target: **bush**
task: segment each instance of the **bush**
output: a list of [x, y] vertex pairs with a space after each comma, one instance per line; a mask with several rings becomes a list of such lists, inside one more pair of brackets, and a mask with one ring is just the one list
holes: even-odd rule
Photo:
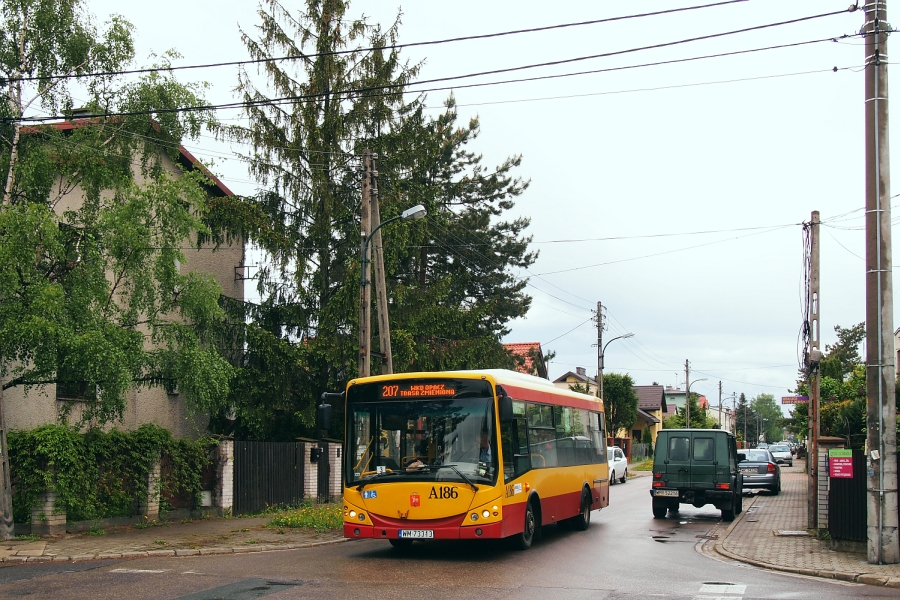
[[132, 432], [91, 430], [84, 434], [67, 425], [46, 425], [30, 431], [10, 431], [8, 438], [9, 457], [13, 487], [13, 508], [15, 522], [28, 522], [40, 494], [54, 488], [58, 495], [57, 507], [66, 511], [68, 520], [75, 521], [130, 516], [136, 504], [147, 497], [149, 473], [152, 461], [161, 456], [173, 466], [163, 474], [159, 483], [161, 496], [165, 497], [187, 492], [198, 498], [201, 490], [201, 471], [208, 462], [208, 448], [214, 441], [207, 439], [192, 441], [173, 439], [170, 432], [154, 424], [147, 424]]

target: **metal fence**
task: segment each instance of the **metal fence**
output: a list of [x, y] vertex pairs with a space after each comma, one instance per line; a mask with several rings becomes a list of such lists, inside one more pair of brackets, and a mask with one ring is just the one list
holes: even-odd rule
[[304, 453], [305, 444], [297, 442], [292, 443], [268, 442], [234, 441], [234, 512], [238, 514], [261, 510], [269, 506], [287, 506], [300, 504], [304, 498]]
[[633, 443], [631, 449], [631, 462], [640, 462], [647, 459], [650, 455], [650, 444], [638, 443]]

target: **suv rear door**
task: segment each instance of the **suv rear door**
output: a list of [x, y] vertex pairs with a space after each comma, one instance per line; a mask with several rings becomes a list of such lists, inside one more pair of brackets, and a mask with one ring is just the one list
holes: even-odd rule
[[690, 488], [691, 478], [691, 454], [690, 433], [685, 431], [676, 431], [669, 434], [668, 439], [667, 456], [665, 473], [668, 487]]
[[699, 431], [691, 433], [692, 442], [691, 449], [692, 454], [691, 469], [691, 487], [695, 489], [713, 490], [716, 479], [716, 442], [714, 433], [707, 431]]

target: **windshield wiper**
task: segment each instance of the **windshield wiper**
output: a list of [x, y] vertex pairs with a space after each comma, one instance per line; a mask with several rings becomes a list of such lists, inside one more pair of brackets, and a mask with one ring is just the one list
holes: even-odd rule
[[450, 468], [472, 488], [474, 492], [477, 492], [479, 489], [469, 478], [456, 468], [456, 466], [451, 464], [446, 465], [429, 465], [428, 468], [432, 469]]
[[357, 491], [361, 491], [363, 487], [372, 482], [384, 476], [388, 475], [392, 475], [399, 474], [400, 471], [395, 472], [393, 471], [386, 471], [381, 473], [377, 473], [368, 478], [369, 479], [361, 480], [356, 487]]

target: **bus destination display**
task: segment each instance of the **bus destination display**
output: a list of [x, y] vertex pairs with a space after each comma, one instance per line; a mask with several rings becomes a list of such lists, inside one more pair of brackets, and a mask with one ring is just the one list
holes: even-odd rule
[[445, 397], [452, 397], [457, 393], [454, 385], [445, 382], [421, 383], [399, 382], [400, 383], [379, 384], [379, 399]]

